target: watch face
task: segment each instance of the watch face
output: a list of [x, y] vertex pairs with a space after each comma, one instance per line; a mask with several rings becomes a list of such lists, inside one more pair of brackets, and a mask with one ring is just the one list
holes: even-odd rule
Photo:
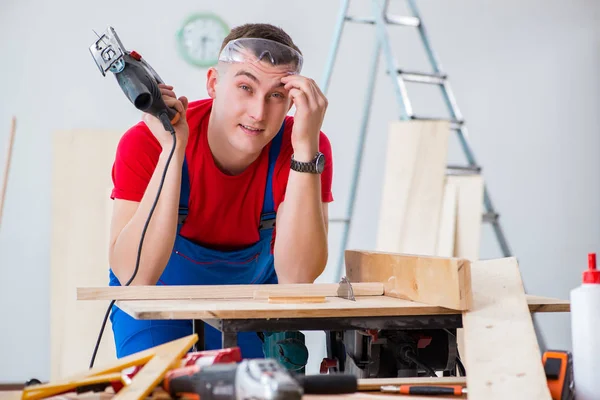
[[182, 25], [177, 34], [178, 47], [182, 57], [190, 64], [200, 67], [207, 67], [214, 66], [218, 62], [219, 52], [223, 39], [226, 37], [230, 30], [223, 20], [216, 15], [215, 14], [195, 14], [189, 17]]
[[325, 163], [325, 156], [321, 153], [318, 154], [316, 162], [317, 171], [318, 173], [322, 173], [324, 169]]

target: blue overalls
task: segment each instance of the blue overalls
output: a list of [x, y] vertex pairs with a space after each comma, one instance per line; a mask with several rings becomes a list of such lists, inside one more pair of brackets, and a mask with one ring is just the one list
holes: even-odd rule
[[[261, 217], [260, 240], [252, 246], [240, 250], [225, 252], [203, 247], [179, 235], [183, 222], [180, 218], [173, 251], [166, 267], [156, 285], [208, 285], [231, 284], [277, 284], [277, 279], [271, 247], [272, 234], [276, 217], [274, 203], [272, 185], [275, 163], [280, 151], [284, 124], [270, 144], [268, 172]], [[112, 307], [111, 319], [118, 358], [189, 335], [193, 332], [191, 320], [136, 320], [115, 306]], [[262, 342], [255, 332], [239, 332], [238, 337], [238, 345], [241, 349], [243, 358], [263, 358]], [[182, 174], [182, 180], [180, 202], [180, 217], [186, 216], [190, 187], [187, 163], [184, 159]], [[222, 348], [221, 332], [205, 323], [205, 350]], [[120, 286], [120, 282], [110, 269], [110, 286]]]

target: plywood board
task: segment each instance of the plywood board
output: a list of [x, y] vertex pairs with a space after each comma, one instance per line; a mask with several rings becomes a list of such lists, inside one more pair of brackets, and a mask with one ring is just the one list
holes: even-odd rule
[[353, 301], [335, 297], [327, 297], [324, 303], [279, 304], [275, 303], [269, 303], [267, 299], [200, 300], [162, 300], [118, 301], [118, 306], [124, 311], [135, 318], [142, 319], [257, 319], [270, 318], [307, 318], [389, 316], [404, 315], [421, 315], [456, 314], [457, 311], [386, 296], [362, 296]]
[[396, 121], [390, 124], [378, 227], [376, 250], [403, 253], [435, 255], [444, 189], [448, 142], [450, 131], [448, 121]]
[[[53, 137], [51, 268], [51, 328], [51, 379], [55, 380], [88, 367], [108, 301], [80, 302], [76, 301], [76, 288], [82, 286], [100, 286], [108, 284], [108, 248], [111, 207], [110, 192], [111, 184], [111, 168], [120, 133], [112, 131], [75, 130], [56, 132]], [[115, 359], [115, 351], [109, 322], [96, 361], [100, 363]]]
[[461, 259], [426, 256], [420, 256], [383, 252], [352, 250], [345, 251], [346, 273], [351, 282], [383, 282], [386, 295], [459, 310], [466, 310], [470, 308], [472, 299], [470, 273], [470, 261]]
[[[301, 296], [336, 296], [339, 284], [315, 283], [314, 284], [240, 285], [209, 285], [153, 286], [109, 287], [83, 287], [77, 288], [77, 300], [142, 300], [151, 299], [155, 300], [200, 299], [206, 299], [267, 298], [272, 295], [283, 295], [288, 297]], [[371, 283], [356, 282], [352, 284], [355, 296], [380, 296], [384, 294], [383, 284], [375, 282]]]
[[[259, 319], [282, 318], [310, 318], [399, 316], [459, 314], [459, 311], [396, 298], [387, 296], [362, 296], [353, 301], [335, 297], [327, 297], [325, 303], [283, 304], [277, 304], [269, 303], [267, 299], [200, 300], [132, 300], [120, 301], [116, 304], [130, 315], [138, 319]], [[569, 302], [556, 299], [548, 299], [551, 306], [547, 306], [541, 303], [541, 298], [537, 298], [532, 307], [532, 311], [545, 312], [561, 312]]]
[[550, 395], [538, 345], [517, 262], [514, 257], [494, 260], [480, 261], [472, 263], [472, 283], [477, 289], [473, 294], [473, 308], [463, 314], [464, 337], [465, 353], [463, 358], [467, 372], [467, 384], [470, 400], [521, 399], [525, 400], [550, 399]]
[[474, 261], [479, 259], [481, 236], [483, 205], [484, 183], [482, 175], [460, 175], [456, 176], [447, 176], [447, 183], [453, 185], [457, 188], [457, 207], [456, 230], [453, 255], [455, 257], [468, 259]]
[[446, 180], [444, 189], [444, 193], [440, 218], [440, 222], [436, 246], [436, 250], [434, 255], [442, 257], [453, 257], [454, 255], [457, 215], [458, 189], [455, 184]]

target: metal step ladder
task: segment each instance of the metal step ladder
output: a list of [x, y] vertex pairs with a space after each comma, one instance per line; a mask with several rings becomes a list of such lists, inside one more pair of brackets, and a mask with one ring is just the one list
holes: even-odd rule
[[[406, 87], [406, 82], [411, 82], [439, 86], [450, 116], [449, 122], [452, 130], [456, 132], [468, 164], [463, 166], [451, 165], [447, 166], [448, 174], [481, 174], [481, 168], [477, 163], [469, 142], [466, 124], [455, 100], [449, 81], [433, 51], [430, 41], [414, 0], [406, 0], [413, 16], [395, 16], [388, 13], [389, 0], [372, 0], [373, 18], [362, 18], [347, 15], [350, 0], [342, 0], [340, 12], [335, 27], [332, 49], [329, 54], [321, 87], [324, 94], [327, 92], [345, 22], [369, 24], [376, 26], [376, 41], [370, 72], [361, 124], [347, 212], [344, 219], [331, 218], [329, 222], [340, 222], [344, 224], [340, 254], [336, 276], [340, 275], [344, 261], [344, 252], [346, 248], [355, 205], [357, 187], [373, 95], [380, 52], [383, 51], [388, 75], [392, 78], [392, 86], [399, 106], [400, 120], [448, 120], [448, 118], [434, 118], [415, 114]], [[432, 73], [409, 71], [399, 68], [393, 56], [387, 30], [387, 25], [397, 25], [417, 28], [423, 45], [432, 68]], [[482, 217], [483, 222], [492, 224], [503, 255], [509, 257], [511, 253], [499, 220], [499, 214], [495, 211], [486, 186], [484, 186], [484, 213]]]

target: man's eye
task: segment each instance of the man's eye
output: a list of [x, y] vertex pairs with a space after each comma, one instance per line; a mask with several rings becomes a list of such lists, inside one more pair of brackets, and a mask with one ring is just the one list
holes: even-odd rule
[[276, 92], [278, 93], [273, 93], [273, 96], [277, 98], [284, 98], [284, 95], [281, 93], [280, 93]]
[[249, 86], [245, 85], [241, 85], [240, 88], [243, 90], [247, 91], [251, 91], [251, 88]]

